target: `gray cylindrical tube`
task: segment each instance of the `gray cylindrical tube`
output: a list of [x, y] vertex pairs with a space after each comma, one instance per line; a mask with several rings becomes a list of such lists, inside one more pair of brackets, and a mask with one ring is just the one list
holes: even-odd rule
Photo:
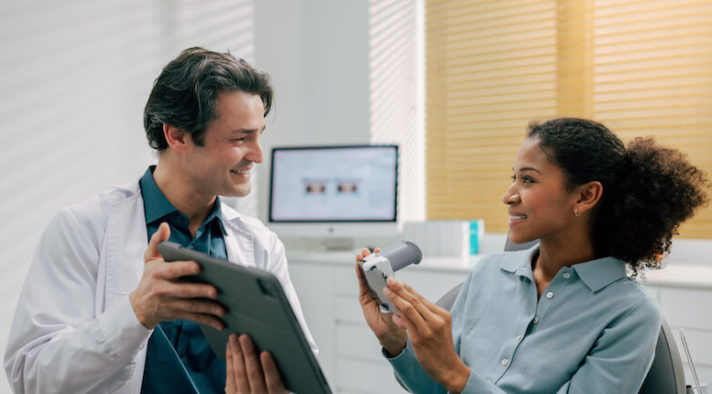
[[419, 247], [413, 243], [408, 241], [402, 241], [381, 251], [379, 254], [388, 259], [394, 272], [412, 264], [419, 264], [422, 258], [422, 253]]

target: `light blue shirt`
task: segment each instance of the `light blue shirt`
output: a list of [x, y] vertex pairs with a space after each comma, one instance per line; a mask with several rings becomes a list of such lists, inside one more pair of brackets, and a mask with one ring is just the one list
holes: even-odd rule
[[[655, 301], [646, 295], [639, 284], [627, 277], [624, 262], [611, 257], [603, 258], [562, 268], [539, 299], [531, 265], [531, 258], [538, 248], [525, 251], [497, 254], [483, 259], [472, 269], [451, 310], [454, 347], [471, 372], [463, 393], [637, 393], [651, 365], [662, 321], [662, 315]], [[419, 364], [409, 343], [400, 355], [388, 361], [412, 393], [446, 393], [445, 389], [430, 378]]]

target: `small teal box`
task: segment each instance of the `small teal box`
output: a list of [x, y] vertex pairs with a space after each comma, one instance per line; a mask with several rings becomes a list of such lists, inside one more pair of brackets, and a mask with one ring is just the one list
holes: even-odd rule
[[478, 219], [476, 220], [471, 220], [469, 223], [469, 242], [470, 248], [469, 255], [475, 255], [479, 254], [481, 250], [480, 245], [484, 239], [484, 219]]

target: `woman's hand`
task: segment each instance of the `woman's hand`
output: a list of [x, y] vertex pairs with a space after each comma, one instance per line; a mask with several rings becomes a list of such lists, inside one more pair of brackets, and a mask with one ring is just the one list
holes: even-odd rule
[[[393, 321], [393, 313], [381, 313], [377, 303], [373, 298], [367, 286], [358, 264], [356, 264], [356, 273], [359, 283], [359, 300], [365, 319], [367, 323], [378, 339], [382, 347], [392, 356], [396, 356], [405, 348], [407, 341], [407, 335], [404, 328], [397, 326]], [[356, 260], [360, 261], [370, 254], [369, 250], [364, 248], [363, 251], [356, 256]], [[373, 251], [377, 254], [381, 250], [377, 248]]]
[[449, 312], [427, 300], [417, 293], [410, 286], [392, 277], [387, 280], [388, 285], [383, 292], [390, 300], [400, 315], [393, 317], [393, 323], [407, 330], [414, 353], [421, 365], [431, 378], [453, 393], [460, 393], [464, 388], [470, 375], [470, 369], [460, 358], [454, 349], [452, 333], [451, 316]]

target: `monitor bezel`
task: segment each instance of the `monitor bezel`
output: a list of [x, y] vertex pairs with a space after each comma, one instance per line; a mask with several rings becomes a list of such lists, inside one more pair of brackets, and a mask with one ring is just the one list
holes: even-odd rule
[[[284, 223], [299, 223], [303, 224], [312, 223], [390, 223], [397, 223], [398, 219], [398, 201], [400, 185], [399, 172], [399, 146], [396, 144], [358, 144], [356, 145], [329, 145], [305, 146], [273, 147], [271, 153], [270, 169], [268, 219], [269, 223], [281, 224]], [[316, 219], [304, 220], [275, 220], [273, 216], [274, 180], [274, 174], [275, 170], [274, 161], [276, 151], [310, 150], [326, 150], [355, 149], [364, 148], [394, 148], [396, 157], [395, 160], [395, 189], [393, 205], [394, 211], [394, 215], [393, 219], [356, 219], [320, 220]]]

